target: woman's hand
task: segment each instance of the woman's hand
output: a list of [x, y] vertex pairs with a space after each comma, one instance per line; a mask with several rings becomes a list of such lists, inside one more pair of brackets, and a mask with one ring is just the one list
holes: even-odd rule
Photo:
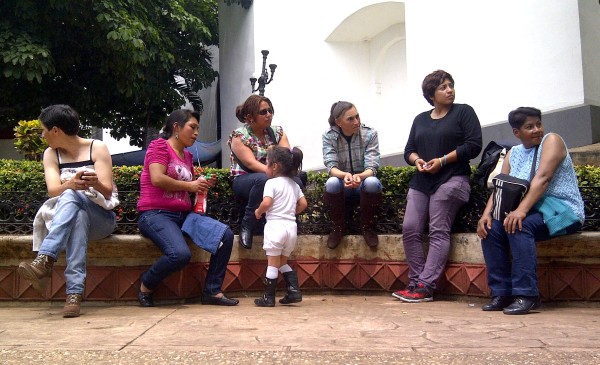
[[344, 188], [348, 189], [352, 189], [357, 187], [360, 186], [361, 180], [362, 182], [361, 177], [357, 174], [353, 175], [350, 173], [346, 173], [344, 176], [343, 180], [344, 184]]
[[414, 163], [416, 167], [419, 172], [424, 173], [429, 167], [429, 166], [426, 161], [420, 158], [417, 158], [414, 162]]
[[79, 179], [83, 182], [84, 188], [81, 190], [86, 190], [92, 187], [95, 188], [98, 184], [99, 180], [97, 175], [95, 171], [87, 170], [86, 171], [82, 171], [80, 175]]
[[[75, 190], [86, 190], [94, 185], [91, 182], [91, 175], [88, 181], [84, 175], [85, 171], [79, 171], [69, 180], [64, 184], [65, 188]], [[94, 180], [97, 182], [97, 175]]]
[[491, 229], [492, 225], [492, 218], [491, 214], [484, 214], [480, 219], [478, 222], [477, 227], [477, 234], [480, 239], [485, 239], [487, 236], [488, 231]]
[[505, 230], [508, 234], [514, 234], [517, 230], [517, 226], [519, 231], [523, 230], [522, 229], [522, 223], [526, 216], [526, 213], [524, 213], [518, 209], [510, 212], [503, 221], [503, 225]]
[[215, 187], [217, 182], [217, 178], [215, 174], [210, 174], [205, 176], [208, 186], [211, 188]]
[[[210, 181], [205, 178], [204, 176], [201, 176], [194, 180], [188, 182], [189, 186], [188, 191], [195, 193], [196, 192], [200, 191], [205, 192], [209, 190], [214, 185], [214, 181], [212, 182], [212, 186]], [[214, 179], [216, 182], [216, 178]]]
[[[440, 171], [442, 167], [441, 162], [439, 158], [435, 158], [427, 162], [422, 166], [422, 170], [418, 170], [421, 172], [428, 173], [433, 175]], [[417, 162], [421, 162], [422, 160], [421, 159]]]

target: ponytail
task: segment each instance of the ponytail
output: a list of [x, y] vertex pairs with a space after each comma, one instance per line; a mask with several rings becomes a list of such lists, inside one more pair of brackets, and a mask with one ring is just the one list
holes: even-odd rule
[[281, 175], [292, 178], [296, 176], [300, 170], [302, 165], [303, 156], [303, 152], [299, 148], [295, 147], [291, 150], [285, 147], [277, 146], [271, 146], [267, 151], [267, 155], [268, 163], [272, 164], [277, 163], [281, 168]]

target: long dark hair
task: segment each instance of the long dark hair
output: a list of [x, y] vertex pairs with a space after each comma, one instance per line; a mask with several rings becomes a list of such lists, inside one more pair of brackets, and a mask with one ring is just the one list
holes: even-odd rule
[[276, 163], [282, 167], [281, 172], [281, 176], [292, 178], [296, 176], [301, 168], [303, 157], [303, 153], [299, 148], [295, 147], [291, 150], [285, 147], [278, 146], [274, 146], [269, 148], [267, 152], [267, 156], [268, 164], [272, 164]]
[[174, 129], [174, 125], [177, 124], [181, 128], [193, 117], [200, 121], [200, 116], [198, 112], [186, 109], [180, 109], [172, 112], [167, 119], [166, 123], [163, 127], [160, 137], [164, 139], [168, 139], [172, 136]]

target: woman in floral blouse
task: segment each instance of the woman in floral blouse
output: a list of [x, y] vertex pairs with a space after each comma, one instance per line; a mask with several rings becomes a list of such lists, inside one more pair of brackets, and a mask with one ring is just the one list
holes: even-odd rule
[[[266, 153], [269, 146], [277, 145], [289, 148], [290, 146], [287, 136], [281, 127], [271, 125], [274, 114], [274, 108], [269, 98], [253, 94], [247, 98], [245, 102], [236, 108], [236, 117], [244, 125], [234, 130], [229, 138], [228, 143], [231, 149], [231, 163], [230, 174], [234, 178], [232, 188], [235, 196], [247, 202], [242, 219], [239, 232], [240, 245], [248, 250], [252, 248], [253, 231], [257, 225], [258, 221], [255, 217], [254, 211], [262, 201], [264, 186], [268, 178], [266, 174]], [[295, 181], [303, 188], [302, 182], [296, 176]]]

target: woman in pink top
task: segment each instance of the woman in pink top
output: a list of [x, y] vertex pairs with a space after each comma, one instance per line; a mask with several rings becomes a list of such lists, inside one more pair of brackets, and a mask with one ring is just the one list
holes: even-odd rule
[[198, 245], [211, 253], [210, 263], [202, 296], [202, 304], [208, 304], [232, 306], [238, 304], [239, 300], [227, 298], [222, 292], [221, 288], [232, 249], [234, 234], [228, 226], [214, 219], [191, 212], [192, 206], [190, 193], [205, 191], [214, 185], [215, 180], [195, 179], [191, 153], [184, 149], [195, 143], [199, 129], [199, 113], [183, 109], [172, 112], [168, 118], [161, 137], [151, 142], [147, 151], [140, 180], [140, 198], [138, 202], [139, 219], [138, 224], [141, 233], [152, 240], [163, 251], [163, 256], [147, 271], [142, 274], [138, 298], [140, 305], [144, 307], [154, 306], [152, 293], [163, 279], [186, 266], [192, 256], [184, 236], [184, 232]]

